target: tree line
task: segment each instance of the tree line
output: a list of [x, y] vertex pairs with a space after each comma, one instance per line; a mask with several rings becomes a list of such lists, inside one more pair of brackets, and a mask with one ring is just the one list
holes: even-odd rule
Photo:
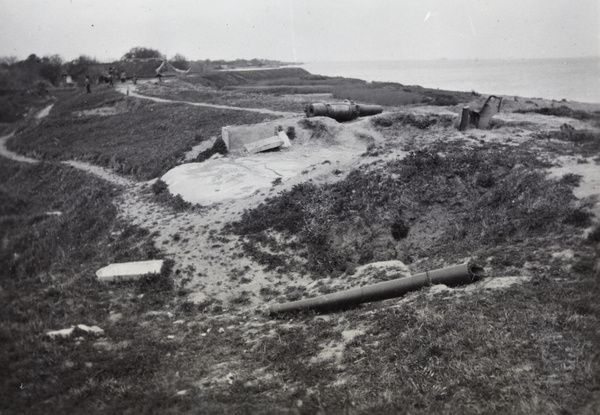
[[[52, 55], [39, 57], [35, 54], [31, 54], [25, 60], [19, 60], [14, 57], [0, 57], [0, 89], [13, 89], [31, 85], [41, 82], [47, 82], [55, 86], [61, 83], [64, 75], [72, 76], [74, 80], [86, 75], [91, 66], [103, 64], [94, 58], [84, 55], [70, 61], [65, 61], [58, 55]], [[135, 47], [123, 55], [122, 60], [147, 59], [163, 59], [166, 57], [159, 51], [154, 49], [141, 47]], [[168, 60], [176, 68], [185, 70], [189, 68], [189, 64], [186, 58], [178, 53]]]
[[[103, 65], [118, 64], [118, 62], [100, 62], [90, 56], [82, 55], [72, 61], [65, 61], [58, 55], [52, 55], [39, 57], [35, 54], [31, 54], [25, 60], [19, 60], [14, 57], [0, 57], [0, 92], [9, 90], [20, 89], [37, 85], [42, 89], [48, 84], [59, 86], [63, 80], [63, 76], [69, 75], [76, 82], [82, 84], [86, 75], [92, 75], [105, 69], [97, 69]], [[228, 68], [251, 67], [278, 66], [286, 63], [280, 61], [261, 59], [238, 59], [229, 61], [223, 60], [201, 60], [190, 62], [183, 54], [178, 53], [167, 60], [176, 69], [186, 70], [192, 68], [192, 72], [201, 72]], [[151, 59], [166, 59], [166, 55], [155, 49], [142, 47], [133, 47], [121, 57], [120, 61], [125, 61]]]

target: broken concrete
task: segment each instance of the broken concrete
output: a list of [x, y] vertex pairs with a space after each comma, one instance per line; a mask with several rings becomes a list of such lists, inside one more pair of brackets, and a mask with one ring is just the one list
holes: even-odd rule
[[486, 101], [482, 108], [479, 112], [471, 110], [468, 106], [463, 108], [461, 119], [459, 126], [459, 131], [464, 131], [470, 126], [480, 129], [487, 129], [493, 116], [500, 112], [500, 108], [502, 104], [502, 98], [491, 95]]
[[[222, 128], [222, 138], [230, 152], [244, 151], [248, 145], [274, 136], [278, 137], [284, 141], [283, 146], [287, 146], [291, 145], [289, 139], [285, 139], [280, 135], [286, 127], [286, 120], [277, 120], [279, 121], [252, 125], [228, 126]], [[292, 121], [291, 118], [288, 124], [296, 126], [296, 120]]]
[[72, 334], [74, 330], [74, 326], [72, 327], [60, 330], [52, 331], [46, 333], [46, 336], [53, 340], [59, 338], [64, 338], [68, 337]]
[[160, 274], [164, 260], [151, 260], [150, 261], [130, 262], [126, 263], [112, 264], [100, 269], [96, 273], [99, 281], [104, 282], [110, 282], [130, 280], [134, 280], [148, 274]]
[[85, 333], [93, 334], [99, 336], [104, 334], [104, 330], [97, 326], [89, 326], [82, 324], [78, 324], [80, 325], [70, 327], [65, 329], [47, 332], [46, 336], [53, 340], [60, 338], [66, 338], [71, 336], [75, 330], [75, 328], [87, 332]]
[[270, 150], [277, 149], [283, 146], [283, 141], [277, 136], [274, 136], [266, 138], [250, 143], [246, 144], [245, 143], [244, 147], [247, 152], [252, 154]]

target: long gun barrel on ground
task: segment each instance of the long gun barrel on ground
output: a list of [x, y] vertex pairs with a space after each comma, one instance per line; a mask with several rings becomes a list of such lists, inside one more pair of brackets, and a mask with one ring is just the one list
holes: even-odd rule
[[377, 301], [398, 297], [408, 292], [417, 290], [425, 286], [437, 284], [442, 284], [453, 286], [471, 283], [484, 276], [485, 272], [483, 268], [475, 264], [466, 263], [435, 270], [428, 271], [407, 277], [356, 288], [340, 292], [292, 302], [271, 305], [269, 310], [271, 314], [304, 310], [329, 310], [356, 305], [361, 303]]
[[307, 117], [326, 116], [334, 119], [337, 121], [350, 121], [359, 117], [375, 115], [383, 112], [383, 107], [376, 105], [357, 104], [352, 101], [343, 101], [345, 102], [331, 103], [314, 103], [306, 105], [305, 112]]

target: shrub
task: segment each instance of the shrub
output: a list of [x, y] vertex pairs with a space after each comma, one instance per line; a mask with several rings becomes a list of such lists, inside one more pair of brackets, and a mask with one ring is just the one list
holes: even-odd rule
[[[451, 149], [444, 157], [428, 148], [409, 153], [405, 158], [351, 171], [344, 180], [320, 186], [310, 183], [297, 185], [255, 209], [245, 212], [240, 221], [231, 225], [227, 230], [247, 237], [246, 252], [251, 256], [264, 258], [265, 252], [257, 247], [269, 247], [268, 262], [273, 267], [286, 267], [285, 251], [292, 249], [306, 258], [305, 269], [315, 275], [343, 273], [348, 263], [362, 264], [375, 260], [394, 259], [410, 245], [411, 255], [430, 255], [448, 245], [455, 256], [473, 249], [473, 245], [490, 246], [559, 231], [566, 226], [581, 227], [588, 223], [586, 214], [573, 208], [570, 202], [574, 200], [570, 184], [560, 180], [551, 180], [532, 168], [547, 165], [518, 151], [479, 150], [475, 152]], [[278, 242], [270, 235], [273, 231], [281, 233], [284, 242]], [[436, 231], [424, 231], [422, 226], [413, 226], [425, 222]]]
[[430, 105], [439, 106], [453, 106], [459, 104], [459, 100], [453, 95], [441, 94], [437, 94], [435, 95], [434, 95], [432, 100], [428, 102]]
[[581, 120], [600, 120], [600, 111], [590, 112], [578, 110], [574, 110], [569, 107], [563, 105], [558, 107], [548, 107], [529, 109], [525, 109], [514, 111], [520, 113], [537, 113], [550, 116], [566, 117]]
[[224, 155], [228, 153], [228, 150], [226, 145], [222, 138], [219, 137], [214, 143], [212, 147], [202, 152], [198, 155], [194, 161], [198, 162], [202, 162], [210, 158], [216, 154], [220, 154]]
[[157, 179], [151, 188], [153, 192], [156, 196], [157, 200], [164, 205], [168, 206], [174, 210], [178, 212], [188, 210], [193, 208], [193, 205], [189, 202], [185, 201], [180, 194], [175, 195], [171, 194], [168, 189], [168, 186], [163, 180]]

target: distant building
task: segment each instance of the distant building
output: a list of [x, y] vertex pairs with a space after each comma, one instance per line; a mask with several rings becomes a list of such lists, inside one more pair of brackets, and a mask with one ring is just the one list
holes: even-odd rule
[[122, 60], [114, 64], [120, 73], [125, 71], [126, 78], [130, 79], [135, 75], [138, 79], [153, 78], [157, 76], [158, 70], [161, 66], [163, 62], [163, 59], [153, 58], [148, 59], [140, 59]]
[[73, 80], [71, 75], [67, 74], [62, 74], [62, 80], [61, 82], [63, 86], [72, 86], [75, 84]]

